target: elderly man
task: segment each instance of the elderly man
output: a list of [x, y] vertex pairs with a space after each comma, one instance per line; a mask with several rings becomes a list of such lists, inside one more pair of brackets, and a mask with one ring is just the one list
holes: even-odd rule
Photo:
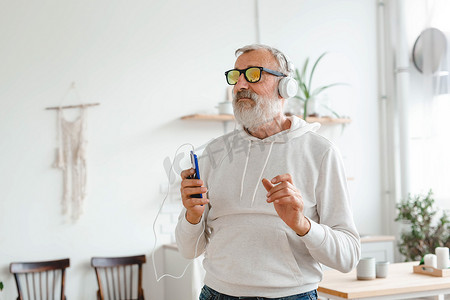
[[[233, 85], [233, 106], [236, 119], [243, 127], [217, 139], [207, 146], [200, 161], [201, 180], [191, 179], [192, 169], [182, 171], [181, 195], [184, 207], [176, 229], [177, 245], [185, 258], [194, 258], [205, 252], [203, 263], [206, 273], [200, 300], [213, 299], [314, 299], [318, 296], [316, 290], [322, 277], [322, 264], [346, 273], [356, 266], [360, 256], [360, 246], [359, 237], [353, 221], [343, 165], [337, 150], [328, 140], [315, 133], [320, 124], [310, 124], [295, 116], [286, 117], [283, 112], [285, 101], [293, 93], [288, 91], [293, 79], [289, 76], [294, 71], [283, 53], [276, 49], [263, 45], [249, 45], [237, 50], [235, 68], [225, 73], [228, 84]], [[203, 198], [196, 198], [194, 194], [202, 194]]]

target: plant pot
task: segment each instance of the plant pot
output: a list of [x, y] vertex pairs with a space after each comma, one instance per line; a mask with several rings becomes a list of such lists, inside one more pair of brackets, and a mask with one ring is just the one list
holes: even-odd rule
[[314, 116], [318, 117], [319, 116], [318, 111], [319, 113], [319, 103], [318, 99], [314, 97], [315, 98], [310, 98], [306, 103], [306, 108], [307, 116]]
[[304, 106], [301, 100], [295, 98], [291, 98], [289, 99], [288, 99], [285, 106], [284, 111], [286, 115], [292, 115], [303, 116], [303, 112]]

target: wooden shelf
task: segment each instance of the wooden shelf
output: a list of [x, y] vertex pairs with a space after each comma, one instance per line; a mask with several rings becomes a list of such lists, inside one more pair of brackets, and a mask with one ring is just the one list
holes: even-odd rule
[[390, 236], [388, 235], [384, 236], [380, 236], [372, 235], [374, 236], [368, 235], [361, 235], [360, 238], [361, 243], [381, 242], [386, 242], [395, 241], [395, 236]]
[[[234, 121], [234, 116], [232, 115], [218, 114], [191, 114], [193, 115], [189, 115], [181, 117], [182, 120], [195, 120], [216, 121]], [[351, 123], [351, 119], [343, 118], [320, 117], [308, 117], [306, 122], [317, 122], [323, 124], [342, 124]]]
[[181, 117], [182, 120], [197, 120], [216, 121], [234, 121], [234, 117], [233, 115], [223, 114], [191, 114], [193, 115], [189, 115]]
[[324, 125], [331, 124], [346, 124], [351, 123], [351, 119], [345, 118], [340, 118], [322, 117], [307, 117], [306, 121], [310, 123], [315, 122], [316, 122], [320, 123]]

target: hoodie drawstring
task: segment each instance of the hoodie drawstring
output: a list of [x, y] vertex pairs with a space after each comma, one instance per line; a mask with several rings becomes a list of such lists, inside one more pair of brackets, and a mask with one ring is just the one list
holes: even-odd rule
[[257, 190], [262, 179], [263, 173], [264, 172], [266, 167], [268, 163], [269, 158], [271, 154], [274, 142], [274, 140], [270, 145], [269, 151], [265, 162], [256, 185], [254, 191], [251, 204], [251, 207], [253, 207], [253, 203], [254, 203]]
[[246, 160], [243, 173], [241, 182], [240, 197], [240, 202], [242, 201], [243, 189], [244, 181], [248, 164], [250, 154], [251, 146], [251, 140], [249, 140], [248, 149], [248, 151], [246, 156]]

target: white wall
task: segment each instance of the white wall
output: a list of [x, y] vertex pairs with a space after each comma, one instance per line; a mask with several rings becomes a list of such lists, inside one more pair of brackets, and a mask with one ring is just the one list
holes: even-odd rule
[[380, 178], [377, 88], [376, 24], [376, 1], [274, 1], [266, 0], [261, 2], [261, 42], [274, 45], [285, 51], [298, 68], [302, 67], [305, 58], [309, 56], [314, 60], [323, 52], [329, 52], [320, 63], [316, 71], [315, 85], [324, 85], [336, 82], [345, 82], [349, 85], [330, 88], [327, 93], [331, 106], [340, 114], [350, 116], [352, 123], [346, 129], [341, 139], [337, 141], [345, 160], [348, 176], [354, 179], [349, 184], [357, 226], [362, 234], [387, 233], [382, 222]]
[[[51, 259], [70, 257], [71, 265], [67, 275], [67, 295], [69, 299], [94, 299], [97, 288], [93, 271], [88, 264], [92, 256], [130, 255], [144, 253], [149, 256], [145, 271], [145, 293], [148, 299], [163, 299], [162, 283], [155, 283], [150, 256], [154, 243], [152, 224], [163, 197], [159, 188], [167, 182], [162, 164], [167, 155], [172, 157], [180, 144], [188, 142], [198, 146], [223, 133], [222, 123], [180, 121], [180, 116], [198, 112], [215, 112], [214, 106], [226, 97], [223, 72], [233, 66], [235, 48], [256, 41], [254, 1], [178, 1], [174, 0], [121, 2], [117, 1], [41, 1], [37, 3], [21, 0], [4, 3], [0, 12], [0, 166], [0, 281], [5, 282], [2, 299], [13, 299], [16, 295], [14, 280], [8, 270], [9, 262]], [[342, 150], [349, 175], [355, 179], [349, 182], [357, 226], [362, 233], [382, 233], [380, 196], [376, 86], [376, 39], [375, 0], [272, 1], [260, 0], [261, 42], [274, 45], [285, 51], [299, 67], [306, 56], [317, 56], [324, 51], [330, 52], [317, 71], [317, 84], [339, 81], [349, 82], [349, 87], [337, 87], [328, 93], [335, 109], [353, 119], [338, 143]], [[58, 105], [73, 80], [84, 102], [101, 102], [100, 106], [90, 108], [88, 115], [88, 195], [81, 218], [75, 223], [61, 213], [62, 173], [50, 167], [54, 157], [56, 112], [43, 110], [48, 106]], [[64, 104], [76, 104], [73, 93], [66, 98]], [[167, 242], [171, 237], [160, 235], [159, 242]], [[158, 253], [157, 263], [163, 261]]]

